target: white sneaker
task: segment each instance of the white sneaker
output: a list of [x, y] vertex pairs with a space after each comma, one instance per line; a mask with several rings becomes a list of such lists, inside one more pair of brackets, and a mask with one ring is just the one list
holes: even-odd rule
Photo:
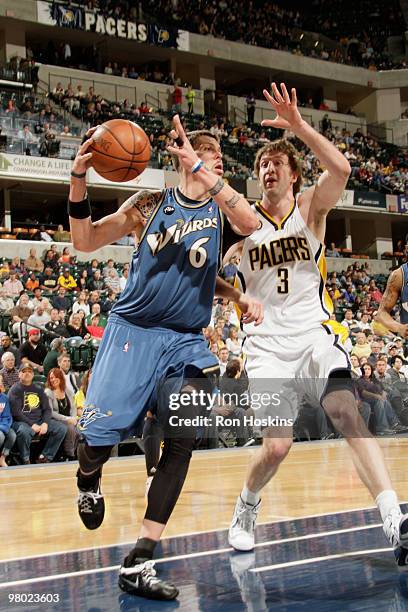
[[228, 534], [228, 542], [235, 550], [242, 551], [249, 551], [253, 550], [255, 544], [255, 540], [254, 536], [256, 519], [258, 514], [261, 502], [260, 500], [256, 505], [248, 504], [242, 501], [241, 496], [239, 496], [235, 508], [233, 517]]
[[387, 516], [384, 521], [383, 530], [387, 538], [395, 549], [399, 546], [408, 546], [408, 515], [402, 515], [399, 510], [392, 510]]
[[153, 478], [153, 476], [151, 476], [146, 479], [145, 488], [145, 496], [147, 499], [149, 491]]

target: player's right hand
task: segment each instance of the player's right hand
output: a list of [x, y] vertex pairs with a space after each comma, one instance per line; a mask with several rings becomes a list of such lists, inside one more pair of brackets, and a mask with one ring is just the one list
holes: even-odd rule
[[91, 128], [85, 133], [87, 138], [82, 144], [78, 150], [72, 166], [72, 171], [78, 174], [84, 173], [88, 168], [92, 166], [91, 157], [92, 159], [92, 152], [88, 152], [88, 148], [90, 147], [93, 142], [92, 134], [93, 134], [99, 126]]

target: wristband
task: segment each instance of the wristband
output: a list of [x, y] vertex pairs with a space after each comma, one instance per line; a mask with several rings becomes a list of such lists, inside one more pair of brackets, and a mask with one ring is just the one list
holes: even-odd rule
[[73, 172], [75, 171], [71, 171], [71, 177], [77, 178], [80, 179], [85, 177], [86, 176], [86, 172], [80, 174], [78, 173]]
[[200, 158], [197, 162], [195, 162], [191, 169], [191, 173], [196, 173], [203, 167], [204, 163]]
[[91, 216], [91, 208], [88, 196], [87, 198], [81, 201], [77, 202], [73, 202], [70, 200], [68, 200], [68, 214], [71, 218], [78, 219], [83, 219], [87, 218]]

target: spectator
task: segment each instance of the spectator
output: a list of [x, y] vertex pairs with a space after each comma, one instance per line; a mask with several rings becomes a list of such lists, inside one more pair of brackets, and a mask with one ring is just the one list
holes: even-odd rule
[[15, 297], [19, 296], [24, 291], [24, 287], [18, 277], [18, 274], [14, 270], [10, 270], [9, 278], [4, 281], [3, 288], [6, 295], [10, 297]]
[[76, 409], [73, 394], [67, 389], [64, 374], [60, 368], [54, 366], [48, 374], [45, 391], [51, 406], [52, 414], [52, 418], [65, 424], [67, 429], [63, 444], [63, 448], [65, 456], [68, 460], [74, 460], [79, 437], [76, 427], [77, 423]]
[[59, 285], [58, 292], [56, 296], [52, 298], [52, 303], [53, 307], [59, 310], [63, 310], [67, 311], [71, 309], [71, 300], [67, 296], [65, 287]]
[[4, 353], [9, 352], [10, 352], [14, 355], [16, 362], [17, 367], [19, 364], [19, 356], [17, 347], [13, 344], [12, 345], [11, 338], [7, 335], [5, 335], [1, 337], [0, 342], [0, 358], [2, 357]]
[[32, 309], [29, 303], [29, 298], [26, 293], [22, 293], [16, 305], [11, 312], [12, 328], [13, 334], [18, 334], [21, 343], [26, 334], [27, 330], [27, 326], [26, 324], [29, 317], [32, 313]]
[[371, 344], [371, 353], [368, 358], [368, 362], [374, 369], [381, 354], [382, 354], [382, 346], [379, 340], [374, 339]]
[[58, 284], [66, 289], [69, 290], [75, 289], [77, 287], [77, 283], [73, 277], [70, 273], [69, 268], [64, 268], [63, 273], [63, 274], [59, 276], [58, 280]]
[[53, 460], [67, 432], [66, 425], [51, 418], [51, 410], [47, 396], [41, 386], [33, 384], [34, 371], [30, 363], [22, 363], [19, 370], [19, 381], [10, 389], [9, 398], [13, 420], [13, 428], [17, 435], [17, 443], [23, 464], [26, 465], [30, 463], [30, 448], [32, 440], [35, 435], [48, 437], [42, 452], [37, 460], [37, 463], [47, 463]]
[[121, 291], [120, 280], [116, 270], [112, 269], [110, 269], [105, 279], [105, 286], [116, 295], [120, 293]]
[[58, 259], [59, 258], [58, 253], [57, 253], [51, 249], [47, 249], [44, 259], [44, 271], [46, 272], [47, 268], [51, 268], [52, 272], [54, 273], [58, 270], [59, 266]]
[[352, 377], [355, 378], [359, 378], [362, 374], [360, 367], [360, 363], [359, 358], [355, 355], [353, 353], [350, 357], [350, 362], [352, 367], [351, 369]]
[[229, 353], [236, 357], [239, 357], [241, 353], [241, 347], [242, 343], [238, 337], [238, 329], [232, 326], [228, 333], [228, 337], [226, 340], [226, 347], [229, 351]]
[[105, 283], [100, 270], [98, 269], [93, 272], [93, 273], [88, 285], [88, 289], [91, 291], [102, 291], [104, 288]]
[[123, 270], [122, 276], [119, 277], [120, 291], [121, 292], [124, 290], [126, 285], [129, 273], [129, 268], [128, 270], [127, 268]]
[[36, 276], [35, 272], [31, 272], [26, 282], [25, 283], [25, 289], [30, 292], [34, 292], [34, 289], [39, 288], [39, 280]]
[[101, 310], [102, 314], [108, 316], [116, 300], [116, 294], [112, 291], [108, 291], [107, 297], [103, 301], [101, 304]]
[[70, 315], [69, 321], [67, 325], [67, 330], [70, 337], [80, 337], [84, 339], [91, 337], [86, 327], [83, 318], [82, 320], [79, 311]]
[[187, 90], [186, 97], [188, 108], [188, 114], [191, 115], [194, 113], [194, 108], [195, 92], [191, 85], [189, 85]]
[[247, 125], [251, 125], [254, 124], [254, 116], [255, 114], [256, 100], [254, 95], [252, 91], [246, 98], [247, 118]]
[[81, 381], [80, 387], [75, 394], [74, 399], [77, 412], [77, 416], [79, 419], [82, 415], [86, 400], [86, 395], [92, 372], [92, 369], [88, 369], [84, 374]]
[[5, 291], [3, 287], [0, 287], [0, 313], [3, 314], [11, 314], [11, 312], [14, 307], [14, 302], [12, 298], [7, 296]]
[[88, 277], [88, 273], [87, 269], [83, 269], [80, 274], [79, 278], [77, 278], [77, 283], [78, 287], [81, 292], [87, 290], [89, 278]]
[[52, 240], [53, 240], [51, 236], [45, 228], [44, 225], [41, 225], [37, 233], [35, 234], [34, 235], [32, 239], [34, 240], [46, 242], [52, 242]]
[[11, 427], [12, 423], [12, 418], [9, 400], [5, 392], [3, 380], [0, 373], [0, 454], [0, 467], [8, 467], [7, 460], [11, 450], [13, 447], [16, 440], [16, 434], [13, 428]]
[[29, 255], [26, 259], [24, 263], [25, 263], [25, 267], [27, 270], [42, 273], [44, 268], [44, 265], [42, 261], [38, 258], [37, 253], [35, 248], [31, 248], [29, 252]]
[[116, 275], [114, 276], [119, 276], [118, 272], [115, 267], [114, 259], [110, 259], [107, 261], [107, 265], [103, 268], [102, 273], [102, 275], [105, 279], [112, 272]]
[[227, 347], [223, 347], [219, 349], [218, 353], [218, 357], [220, 369], [220, 376], [224, 376], [226, 369], [228, 363], [229, 351]]
[[86, 319], [86, 324], [88, 331], [92, 336], [97, 337], [102, 337], [103, 331], [107, 324], [107, 319], [101, 312], [101, 304], [96, 303], [91, 306], [91, 313]]
[[84, 311], [87, 317], [90, 313], [90, 308], [87, 299], [87, 294], [85, 291], [81, 291], [78, 296], [77, 298], [74, 302], [72, 308], [72, 313], [76, 313], [80, 309]]
[[71, 369], [71, 360], [68, 354], [63, 354], [58, 357], [58, 366], [62, 371], [64, 375], [67, 390], [74, 395], [75, 395], [78, 390], [78, 382], [75, 373]]
[[58, 368], [58, 357], [66, 352], [64, 342], [62, 338], [54, 338], [50, 344], [50, 348], [47, 353], [43, 362], [43, 375], [47, 377], [51, 368]]
[[341, 256], [338, 250], [335, 245], [336, 244], [332, 242], [330, 245], [330, 248], [326, 248], [326, 252], [325, 252], [327, 257], [339, 257]]
[[371, 347], [367, 340], [367, 335], [363, 332], [358, 332], [356, 335], [356, 344], [352, 350], [352, 354], [355, 354], [359, 358], [364, 357], [368, 358], [371, 353]]
[[178, 114], [181, 112], [182, 102], [182, 89], [176, 84], [174, 84], [173, 88], [171, 91], [171, 100], [172, 104], [171, 109], [174, 114]]
[[362, 376], [357, 382], [357, 387], [360, 400], [364, 403], [369, 405], [371, 410], [375, 416], [376, 429], [376, 433], [381, 435], [391, 433], [391, 422], [396, 418], [391, 408], [386, 399], [386, 395], [382, 388], [380, 383], [375, 380], [372, 367], [367, 363], [361, 367], [362, 372]]
[[68, 337], [67, 329], [64, 321], [61, 320], [60, 311], [56, 308], [52, 308], [50, 312], [50, 320], [45, 326], [45, 330], [52, 332], [57, 335], [63, 337]]
[[44, 270], [44, 273], [40, 277], [40, 287], [41, 289], [51, 293], [58, 291], [58, 280], [56, 275], [55, 275], [51, 266], [47, 265]]
[[51, 305], [48, 299], [49, 298], [44, 297], [41, 288], [35, 288], [34, 291], [34, 296], [32, 300], [32, 304], [34, 308], [34, 309], [39, 306], [42, 306], [43, 310], [49, 313], [51, 309]]
[[44, 330], [46, 325], [50, 320], [50, 316], [46, 310], [45, 312], [43, 305], [39, 304], [36, 308], [33, 314], [31, 314], [27, 321], [28, 329], [30, 333], [32, 327], [29, 326], [34, 326], [34, 328], [39, 328]]
[[59, 224], [56, 232], [54, 233], [53, 238], [55, 242], [70, 242], [71, 240], [70, 232], [63, 229], [63, 225]]
[[0, 371], [0, 375], [2, 378], [3, 384], [5, 388], [6, 393], [8, 393], [9, 389], [19, 380], [18, 373], [16, 366], [16, 359], [14, 354], [10, 351], [4, 353], [1, 357], [2, 368]]
[[63, 248], [63, 250], [62, 254], [60, 257], [58, 261], [59, 264], [64, 264], [69, 265], [74, 262], [73, 261], [73, 257], [71, 254], [68, 246], [67, 246]]
[[45, 345], [41, 341], [40, 330], [33, 328], [28, 331], [28, 340], [21, 345], [20, 350], [20, 359], [22, 363], [28, 365], [39, 373], [43, 374], [43, 362], [46, 356], [47, 352]]

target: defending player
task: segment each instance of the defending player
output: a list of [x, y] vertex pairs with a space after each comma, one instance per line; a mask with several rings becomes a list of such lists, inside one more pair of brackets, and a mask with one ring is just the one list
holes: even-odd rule
[[[243, 325], [247, 336], [244, 347], [247, 372], [254, 390], [280, 389], [280, 408], [270, 407], [270, 413], [296, 420], [298, 393], [305, 393], [321, 404], [335, 427], [347, 439], [358, 474], [378, 505], [384, 525], [384, 532], [394, 547], [398, 565], [406, 565], [408, 551], [401, 544], [408, 546], [408, 520], [404, 520], [384, 462], [382, 451], [359, 415], [354, 395], [350, 390], [349, 359], [331, 319], [332, 303], [325, 290], [326, 266], [324, 256], [324, 240], [327, 214], [336, 204], [346, 184], [350, 171], [348, 161], [332, 144], [304, 121], [297, 109], [296, 92], [294, 88], [290, 97], [284, 83], [280, 90], [272, 83], [272, 94], [263, 92], [278, 116], [273, 120], [262, 121], [263, 125], [290, 130], [309, 147], [326, 169], [315, 185], [300, 193], [301, 167], [295, 148], [288, 141], [280, 140], [267, 145], [258, 151], [255, 164], [262, 192], [262, 202], [255, 207], [261, 227], [241, 243], [242, 255], [238, 276], [247, 294], [261, 300], [265, 307], [264, 321], [260, 326]], [[247, 551], [254, 547], [254, 527], [260, 504], [260, 492], [276, 472], [292, 446], [292, 426], [265, 429], [262, 447], [250, 465], [243, 489], [238, 499], [229, 532], [229, 542], [237, 550]]]
[[[89, 253], [135, 230], [140, 245], [133, 255], [128, 281], [110, 316], [94, 366], [85, 409], [79, 423], [84, 439], [78, 450], [79, 466], [77, 477], [79, 491], [78, 506], [80, 517], [87, 528], [95, 529], [103, 522], [104, 501], [101, 491], [102, 465], [108, 460], [112, 447], [130, 435], [137, 421], [150, 409], [155, 408], [160, 418], [166, 416], [168, 392], [192, 392], [194, 386], [189, 380], [202, 378], [219, 367], [215, 357], [208, 349], [201, 331], [209, 323], [216, 281], [222, 229], [222, 210], [239, 233], [246, 235], [255, 230], [259, 222], [246, 200], [222, 181], [223, 166], [219, 141], [208, 131], [195, 132], [186, 137], [179, 118], [175, 115], [172, 136], [178, 143], [168, 149], [177, 157], [180, 180], [179, 187], [154, 193], [140, 192], [128, 199], [117, 212], [93, 223], [86, 191], [86, 169], [91, 163], [92, 154], [87, 151], [93, 136], [80, 149], [74, 161], [69, 199], [69, 212], [72, 237], [75, 248]], [[148, 494], [148, 505], [138, 541], [120, 568], [119, 584], [125, 591], [157, 599], [173, 599], [179, 594], [175, 586], [157, 578], [152, 561], [153, 552], [180, 494], [187, 472], [195, 439], [195, 428], [166, 428], [163, 452]], [[249, 320], [257, 322], [262, 315], [260, 306], [244, 297], [240, 300]], [[179, 417], [194, 417], [198, 408], [192, 405], [179, 409]]]
[[[379, 306], [375, 321], [381, 325], [387, 330], [406, 339], [408, 338], [408, 262], [401, 266], [392, 272], [388, 279], [386, 289]], [[392, 317], [391, 313], [397, 304], [399, 299], [401, 305], [399, 311], [399, 322]]]

